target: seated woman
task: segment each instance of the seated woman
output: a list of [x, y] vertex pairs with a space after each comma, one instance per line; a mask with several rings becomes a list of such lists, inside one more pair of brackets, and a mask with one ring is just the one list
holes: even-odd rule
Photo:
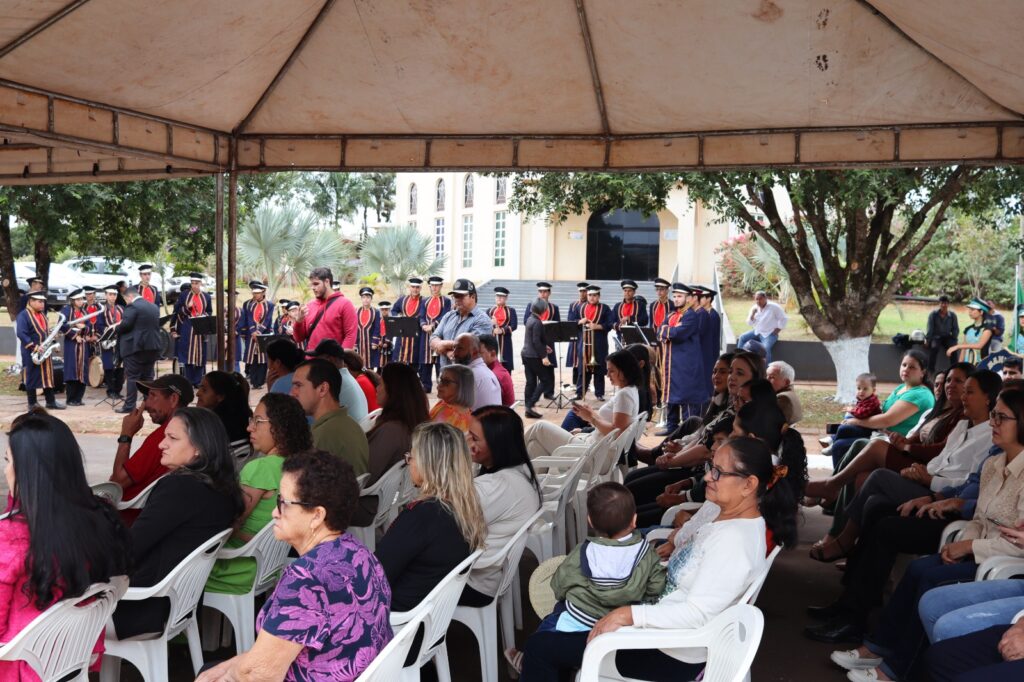
[[283, 472], [273, 514], [275, 538], [290, 544], [300, 557], [289, 565], [256, 619], [257, 639], [252, 649], [200, 674], [196, 682], [224, 682], [243, 679], [278, 680], [329, 679], [351, 681], [358, 677], [393, 637], [390, 622], [390, 589], [381, 566], [374, 555], [345, 530], [358, 494], [358, 484], [351, 465], [324, 451], [311, 450], [289, 456], [282, 465]]
[[[851, 418], [843, 421], [842, 425], [855, 426], [875, 430], [888, 430], [904, 436], [917, 424], [922, 413], [934, 407], [935, 399], [927, 376], [927, 358], [923, 352], [912, 348], [904, 354], [900, 366], [900, 379], [902, 383], [893, 390], [882, 405], [882, 413], [865, 419]], [[831, 445], [831, 455], [837, 470], [849, 447], [859, 438], [836, 438]]]
[[[85, 477], [82, 452], [66, 423], [48, 415], [30, 413], [16, 418], [8, 435], [8, 447], [4, 472], [12, 500], [9, 516], [0, 521], [0, 635], [0, 642], [9, 642], [41, 613], [58, 600], [79, 597], [94, 583], [107, 581], [114, 576], [127, 574], [129, 566], [129, 535], [114, 509], [92, 493]], [[23, 661], [1, 661], [0, 680], [38, 680], [37, 674]], [[102, 634], [94, 651], [102, 654]]]
[[[376, 483], [380, 477], [394, 466], [401, 464], [404, 456], [411, 448], [413, 432], [417, 426], [429, 420], [428, 401], [415, 369], [406, 363], [388, 363], [381, 371], [382, 383], [377, 389], [376, 396], [382, 410], [367, 435], [369, 454], [368, 465], [370, 477], [364, 488]], [[352, 526], [365, 527], [371, 523], [378, 510], [378, 496], [361, 496], [352, 519]]]
[[[627, 351], [621, 350], [609, 355], [606, 362], [608, 379], [616, 389], [614, 396], [597, 411], [581, 402], [575, 403], [562, 428], [547, 422], [539, 422], [530, 427], [525, 436], [527, 449], [531, 458], [549, 455], [560, 446], [572, 443], [592, 443], [614, 429], [624, 430], [634, 423], [639, 412], [639, 400], [638, 387], [643, 381], [641, 369], [635, 357]], [[594, 432], [580, 433], [580, 426], [593, 426]], [[571, 433], [565, 429], [569, 426], [575, 427]]]
[[641, 380], [637, 383], [639, 408], [639, 413], [647, 413], [649, 418], [652, 414], [652, 373], [651, 368], [652, 360], [651, 356], [652, 348], [644, 344], [634, 343], [623, 348], [635, 357], [641, 370]]
[[368, 412], [374, 411], [380, 407], [377, 400], [377, 389], [379, 380], [374, 373], [365, 371], [361, 357], [355, 351], [349, 350], [345, 350], [343, 359], [349, 372], [356, 380], [359, 386], [366, 398]]
[[936, 405], [926, 421], [909, 437], [890, 431], [888, 440], [876, 439], [869, 442], [854, 455], [852, 446], [839, 470], [827, 479], [808, 483], [807, 490], [810, 504], [828, 504], [834, 501], [843, 487], [862, 479], [873, 470], [883, 468], [899, 471], [916, 463], [926, 464], [941, 452], [950, 433], [963, 416], [963, 391], [967, 378], [974, 373], [974, 367], [967, 363], [958, 363], [947, 370], [948, 378], [944, 383], [944, 399]]
[[[168, 424], [161, 445], [161, 465], [170, 470], [153, 489], [142, 512], [131, 528], [133, 570], [130, 577], [132, 586], [147, 587], [157, 584], [189, 554], [212, 537], [231, 527], [244, 509], [242, 494], [228, 445], [228, 437], [221, 420], [212, 412], [203, 408], [187, 407], [178, 409]], [[169, 611], [168, 600], [161, 598], [138, 601], [121, 601], [114, 612], [113, 621], [118, 639], [161, 631]]]
[[443, 369], [437, 384], [437, 396], [439, 400], [430, 411], [429, 418], [432, 422], [446, 423], [465, 433], [468, 427], [475, 398], [475, 380], [472, 371], [467, 366], [458, 364], [450, 364]]
[[[536, 632], [526, 643], [522, 675], [523, 680], [558, 680], [564, 674], [580, 667], [588, 640], [623, 627], [698, 629], [737, 601], [766, 568], [766, 534], [770, 530], [776, 543], [789, 547], [796, 543], [796, 496], [787, 479], [785, 465], [773, 465], [771, 452], [763, 442], [750, 438], [736, 438], [720, 447], [707, 469], [708, 500], [720, 506], [719, 516], [673, 552], [668, 564], [668, 584], [658, 603], [620, 607], [601, 619], [589, 633]], [[704, 650], [677, 650], [663, 651], [637, 650], [619, 652], [614, 661], [621, 675], [643, 680], [695, 679], [704, 667]]]
[[870, 474], [864, 484], [846, 507], [836, 511], [830, 531], [824, 538], [813, 545], [810, 551], [811, 558], [829, 563], [845, 556], [854, 545], [864, 524], [865, 509], [883, 504], [893, 508], [922, 495], [931, 495], [950, 485], [958, 485], [964, 482], [972, 471], [986, 456], [992, 444], [992, 434], [988, 422], [989, 412], [994, 406], [1002, 384], [999, 375], [988, 370], [979, 370], [966, 381], [963, 401], [965, 418], [954, 429], [941, 453], [925, 465], [916, 463], [898, 472], [887, 469], [878, 469]]
[[196, 392], [196, 406], [213, 411], [221, 419], [231, 443], [248, 439], [248, 425], [252, 412], [248, 404], [248, 383], [240, 374], [221, 371], [212, 371], [205, 374]]
[[972, 298], [967, 305], [967, 311], [972, 324], [964, 328], [964, 342], [954, 345], [947, 349], [947, 355], [951, 358], [957, 358], [961, 361], [977, 364], [989, 354], [991, 343], [996, 335], [998, 326], [994, 318], [990, 315], [992, 308], [985, 302], [977, 298]]
[[485, 545], [487, 530], [472, 477], [472, 465], [465, 436], [449, 424], [426, 423], [414, 430], [411, 452], [408, 456], [410, 478], [419, 491], [416, 499], [404, 507], [377, 545], [376, 554], [382, 565], [391, 587], [392, 609], [397, 612], [412, 610], [454, 568], [476, 550]]
[[[303, 408], [296, 398], [280, 394], [268, 393], [259, 402], [250, 421], [249, 428], [250, 441], [255, 452], [263, 454], [247, 462], [239, 475], [245, 508], [235, 523], [235, 530], [226, 545], [229, 549], [239, 547], [251, 539], [270, 522], [280, 484], [283, 463], [289, 457], [312, 448], [312, 438]], [[215, 592], [231, 594], [245, 594], [251, 589], [255, 578], [256, 564], [253, 558], [220, 559], [215, 563], [205, 589]]]
[[[1024, 469], [1020, 455], [1024, 448], [1024, 427], [1016, 420], [1024, 418], [1024, 390], [1013, 389], [1000, 392], [991, 420], [993, 443], [1003, 449], [1002, 454], [989, 458], [983, 466], [978, 501], [974, 517], [960, 535], [960, 539], [944, 546], [941, 552], [920, 558], [911, 563], [888, 603], [876, 629], [857, 650], [833, 653], [832, 660], [848, 669], [862, 668], [879, 680], [913, 679], [920, 660], [918, 655], [924, 648], [925, 633], [918, 609], [922, 596], [938, 585], [973, 580], [979, 564], [992, 556], [1024, 557], [1024, 549], [1003, 534], [1002, 527], [1015, 527], [1024, 516]], [[966, 403], [970, 410], [971, 378]]]
[[[479, 474], [473, 479], [487, 528], [486, 550], [479, 561], [484, 562], [498, 553], [527, 520], [539, 510], [542, 501], [538, 480], [526, 450], [522, 419], [510, 408], [502, 406], [486, 406], [476, 410], [470, 423], [467, 439], [472, 461], [480, 466]], [[492, 601], [499, 586], [502, 572], [500, 566], [472, 570], [459, 603], [471, 606], [484, 606]]]

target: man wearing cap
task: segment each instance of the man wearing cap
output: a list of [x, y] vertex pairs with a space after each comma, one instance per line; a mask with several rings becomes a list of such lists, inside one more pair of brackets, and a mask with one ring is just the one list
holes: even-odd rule
[[[278, 299], [278, 316], [275, 325], [275, 333], [279, 335], [284, 335], [292, 337], [293, 325], [294, 321], [290, 312], [300, 306], [298, 302], [287, 299]], [[302, 343], [297, 345], [303, 347]]]
[[[944, 355], [948, 348], [956, 344], [959, 337], [959, 325], [957, 316], [950, 308], [950, 298], [946, 295], [940, 295], [939, 300], [939, 307], [929, 313], [926, 326], [925, 343], [929, 353], [928, 371], [934, 374], [940, 350]], [[1018, 347], [1017, 352], [1021, 352], [1022, 349]]]
[[960, 352], [959, 360], [976, 364], [985, 358], [990, 353], [990, 344], [995, 334], [995, 322], [990, 315], [991, 309], [988, 303], [978, 298], [972, 298], [967, 305], [968, 311], [972, 324], [964, 328], [964, 342], [950, 347], [947, 351], [947, 356], [954, 357], [954, 353]]
[[18, 305], [18, 313], [26, 308], [30, 293], [31, 294], [44, 290], [44, 283], [41, 278], [35, 276], [28, 278], [27, 282], [29, 287], [29, 291], [21, 295]]
[[359, 354], [365, 368], [375, 368], [379, 365], [380, 343], [380, 313], [373, 305], [373, 299], [374, 291], [372, 287], [364, 286], [359, 289], [361, 304], [356, 312], [357, 324], [357, 338], [355, 350]]
[[587, 289], [587, 302], [579, 308], [579, 318], [580, 334], [576, 346], [575, 357], [578, 377], [576, 398], [581, 399], [586, 395], [591, 377], [593, 377], [595, 397], [599, 400], [604, 400], [605, 388], [606, 361], [608, 354], [608, 334], [614, 323], [614, 318], [611, 309], [600, 301], [601, 287], [591, 284]]
[[140, 279], [138, 286], [139, 295], [145, 300], [158, 306], [162, 306], [162, 296], [159, 290], [149, 282], [151, 282], [153, 264], [141, 264], [138, 270]]
[[[547, 311], [540, 316], [542, 322], [552, 321], [557, 322], [561, 321], [560, 310], [558, 306], [550, 301], [552, 286], [549, 282], [542, 281], [536, 284], [538, 298], [544, 300], [548, 306]], [[546, 376], [547, 382], [543, 385], [553, 387], [555, 383], [555, 370], [557, 366], [557, 357], [553, 348], [548, 345], [547, 350], [548, 365], [540, 365], [540, 369]], [[524, 326], [532, 313], [532, 304], [526, 304], [524, 315]], [[555, 397], [553, 393], [543, 395], [549, 401]]]
[[93, 321], [75, 322], [86, 316], [85, 307], [85, 291], [80, 287], [69, 294], [69, 304], [62, 309], [65, 321], [61, 328], [63, 336], [64, 377], [66, 386], [67, 406], [82, 406], [89, 363], [92, 353], [92, 349], [90, 341], [93, 334]]
[[265, 351], [261, 349], [257, 339], [260, 335], [272, 333], [272, 325], [274, 304], [265, 300], [267, 285], [258, 280], [251, 280], [248, 285], [252, 295], [251, 299], [243, 303], [237, 327], [237, 337], [245, 340], [244, 359], [246, 366], [246, 375], [252, 388], [260, 388], [266, 383], [267, 367], [267, 359]]
[[344, 350], [335, 339], [324, 339], [314, 350], [305, 352], [307, 357], [327, 361], [336, 367], [341, 378], [341, 384], [337, 399], [342, 407], [346, 409], [349, 416], [358, 421], [363, 419], [368, 414], [368, 406], [366, 397], [355, 378], [351, 375], [344, 360]]
[[615, 305], [613, 310], [614, 328], [617, 333], [621, 325], [630, 325], [644, 327], [648, 326], [648, 312], [646, 308], [646, 301], [641, 297], [636, 297], [637, 284], [634, 280], [626, 279], [621, 281], [620, 286], [623, 292], [623, 300]]
[[128, 413], [135, 409], [137, 398], [137, 385], [140, 380], [151, 380], [154, 375], [154, 367], [164, 343], [160, 333], [159, 309], [157, 305], [143, 298], [138, 288], [129, 286], [124, 293], [126, 304], [121, 321], [118, 326], [118, 352], [123, 362], [126, 385], [125, 403], [117, 412]]
[[430, 394], [432, 387], [433, 371], [440, 377], [440, 366], [429, 347], [430, 337], [442, 317], [452, 309], [452, 300], [442, 294], [443, 277], [437, 276], [430, 276], [427, 281], [430, 289], [430, 296], [425, 299], [422, 307], [421, 324], [424, 334], [421, 340], [424, 354], [428, 365], [425, 375], [427, 380], [423, 382], [424, 373], [421, 373], [421, 381], [424, 385], [426, 392]]
[[[578, 322], [580, 319], [580, 311], [582, 307], [587, 301], [587, 290], [590, 285], [586, 282], [578, 282], [576, 286], [578, 291], [578, 299], [569, 305], [567, 313], [567, 321], [572, 322]], [[576, 355], [577, 343], [570, 343], [567, 350], [565, 361], [567, 366], [572, 366], [572, 383], [577, 386], [579, 382], [579, 376], [578, 367], [576, 363]]]
[[37, 290], [28, 294], [26, 307], [18, 313], [16, 320], [16, 333], [20, 343], [20, 349], [22, 369], [22, 381], [26, 390], [29, 410], [37, 404], [37, 389], [43, 389], [46, 407], [50, 409], [64, 409], [64, 405], [56, 401], [54, 394], [55, 380], [51, 357], [47, 358], [37, 365], [32, 361], [32, 354], [49, 334], [46, 312], [47, 291]]
[[431, 336], [430, 349], [437, 354], [441, 369], [451, 363], [450, 355], [455, 347], [455, 340], [461, 333], [468, 333], [478, 337], [491, 332], [492, 326], [491, 319], [478, 306], [477, 291], [473, 282], [464, 278], [456, 280], [450, 293], [453, 301], [453, 308], [439, 322], [437, 328]]
[[[338, 401], [341, 388], [341, 377], [331, 363], [320, 359], [313, 359], [300, 364], [295, 371], [290, 395], [299, 401], [307, 415], [314, 419], [311, 428], [314, 447], [328, 452], [348, 462], [353, 468], [356, 476], [367, 472], [369, 451], [367, 439], [356, 418]], [[327, 339], [321, 343], [335, 343], [333, 339]]]
[[379, 330], [379, 364], [375, 368], [378, 372], [386, 366], [390, 360], [393, 344], [393, 339], [387, 336], [385, 320], [390, 316], [392, 305], [390, 301], [382, 301], [377, 305], [380, 317]]
[[721, 318], [718, 311], [714, 309], [713, 301], [718, 292], [703, 286], [698, 288], [698, 311], [705, 315], [700, 338], [700, 344], [704, 362], [704, 368], [705, 384], [708, 401], [714, 395], [714, 390], [711, 378], [712, 371], [721, 350]]
[[341, 292], [332, 290], [333, 274], [329, 268], [321, 267], [311, 270], [309, 277], [310, 286], [315, 298], [305, 305], [292, 310], [294, 322], [293, 335], [297, 343], [305, 342], [305, 348], [315, 348], [324, 339], [335, 339], [344, 349], [353, 349], [356, 343], [357, 331], [355, 309], [351, 301]]
[[197, 388], [206, 372], [207, 350], [205, 335], [197, 334], [193, 327], [192, 318], [209, 316], [214, 314], [210, 295], [202, 291], [203, 274], [194, 271], [190, 276], [190, 287], [188, 291], [181, 294], [175, 304], [175, 315], [172, 319], [171, 333], [177, 340], [177, 359], [183, 375]]
[[[673, 288], [673, 302], [677, 307], [659, 333], [659, 338], [665, 345], [665, 363], [663, 367], [663, 403], [667, 405], [666, 426], [659, 434], [665, 435], [675, 430], [681, 421], [695, 415], [699, 416], [707, 395], [704, 366], [705, 362], [700, 343], [701, 329], [704, 318], [694, 309], [697, 305], [698, 295], [694, 289], [682, 283], [674, 283]], [[706, 373], [710, 374], [711, 366]]]
[[97, 302], [96, 297], [97, 288], [90, 285], [86, 285], [82, 288], [86, 296], [85, 301], [84, 310], [87, 315], [96, 312], [100, 309], [100, 304]]
[[[143, 394], [143, 406], [129, 410], [123, 419], [110, 480], [123, 487], [123, 500], [131, 500], [169, 470], [161, 464], [162, 451], [159, 446], [163, 440], [166, 426], [177, 409], [188, 406], [194, 398], [193, 386], [182, 376], [175, 374], [165, 374], [154, 380], [138, 381], [138, 388]], [[132, 441], [144, 425], [143, 412], [147, 413], [151, 421], [159, 427], [148, 435], [129, 458]], [[139, 514], [140, 510], [127, 510], [121, 514], [130, 522]], [[139, 296], [137, 289], [131, 288], [134, 298], [150, 305], [155, 306]]]
[[748, 315], [747, 322], [753, 329], [741, 335], [737, 341], [736, 348], [743, 348], [748, 340], [756, 340], [763, 344], [766, 350], [766, 364], [771, 362], [771, 349], [778, 340], [779, 332], [784, 329], [788, 321], [788, 317], [781, 306], [777, 303], [768, 300], [766, 292], [757, 290], [754, 297], [754, 303]]
[[495, 298], [495, 306], [490, 308], [486, 312], [487, 316], [491, 318], [492, 324], [492, 334], [498, 342], [498, 358], [503, 367], [509, 372], [514, 371], [512, 333], [518, 328], [518, 321], [516, 311], [507, 305], [508, 289], [501, 286], [494, 288]]
[[398, 298], [391, 310], [391, 315], [395, 317], [403, 317], [416, 318], [420, 324], [420, 331], [415, 337], [397, 337], [391, 359], [394, 362], [402, 362], [412, 366], [418, 371], [421, 383], [428, 393], [432, 387], [432, 369], [429, 365], [429, 356], [426, 344], [429, 337], [426, 332], [422, 329], [424, 317], [423, 313], [424, 301], [421, 295], [422, 281], [420, 277], [412, 276], [407, 279], [407, 294]]
[[[669, 292], [672, 284], [666, 279], [659, 277], [653, 280], [657, 299], [650, 304], [648, 314], [649, 324], [656, 334], [659, 333], [660, 328], [666, 324], [669, 317], [674, 310], [674, 306], [671, 300]], [[657, 407], [662, 407], [661, 398], [661, 377], [660, 372], [664, 365], [664, 344], [659, 343], [656, 349], [658, 356], [658, 369], [657, 384], [659, 388], [658, 396], [651, 398]]]
[[[112, 284], [105, 287], [104, 291], [106, 302], [104, 313], [95, 320], [94, 328], [97, 336], [101, 336], [108, 329], [118, 326], [123, 317], [124, 307], [117, 302], [120, 294], [118, 287]], [[123, 385], [124, 369], [116, 361], [114, 347], [108, 348], [101, 348], [101, 359], [104, 372], [104, 381], [107, 397], [113, 399], [121, 398], [121, 389]]]

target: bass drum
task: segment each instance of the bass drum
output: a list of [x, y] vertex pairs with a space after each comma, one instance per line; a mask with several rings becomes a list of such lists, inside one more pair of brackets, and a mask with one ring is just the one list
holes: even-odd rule
[[51, 358], [54, 380], [54, 391], [58, 393], [65, 391], [64, 370], [64, 362], [62, 357], [53, 357]]
[[101, 386], [104, 380], [104, 371], [101, 357], [95, 355], [90, 358], [87, 374], [88, 385], [93, 388], [97, 388]]
[[176, 357], [174, 340], [171, 335], [167, 330], [161, 328], [157, 331], [162, 341], [160, 360], [166, 360]]

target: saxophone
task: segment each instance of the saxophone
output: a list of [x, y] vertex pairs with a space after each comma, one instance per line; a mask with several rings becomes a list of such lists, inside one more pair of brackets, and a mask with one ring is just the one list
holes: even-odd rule
[[66, 318], [62, 313], [59, 313], [57, 321], [54, 328], [49, 334], [37, 347], [31, 354], [31, 359], [35, 365], [41, 365], [51, 357], [58, 345], [56, 338]]

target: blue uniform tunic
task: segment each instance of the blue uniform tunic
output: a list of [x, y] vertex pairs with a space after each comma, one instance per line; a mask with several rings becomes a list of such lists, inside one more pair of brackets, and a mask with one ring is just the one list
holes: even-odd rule
[[700, 342], [704, 317], [691, 309], [680, 315], [678, 311], [671, 315], [669, 323], [660, 329], [659, 338], [666, 343], [665, 364], [663, 370], [664, 384], [667, 396], [666, 403], [674, 405], [700, 405], [707, 400], [707, 391], [704, 379], [704, 359]]
[[[85, 322], [81, 328], [75, 325], [75, 320], [88, 315], [84, 308], [76, 309], [69, 305], [61, 309], [66, 318], [61, 328], [64, 336], [63, 346], [64, 360], [64, 377], [66, 381], [86, 382], [87, 378], [89, 361], [92, 355], [92, 344], [85, 340], [93, 331], [93, 320]], [[84, 341], [77, 341], [78, 337]]]
[[21, 343], [22, 380], [26, 389], [52, 389], [55, 385], [52, 361], [49, 357], [40, 365], [34, 364], [31, 357], [38, 345], [49, 333], [48, 325], [45, 313], [36, 313], [26, 308], [18, 313], [16, 320], [16, 333]]
[[512, 306], [504, 305], [488, 308], [486, 312], [487, 316], [492, 319], [494, 327], [503, 329], [503, 334], [494, 334], [498, 344], [498, 361], [510, 372], [514, 369], [512, 334], [518, 327], [518, 315]]
[[181, 294], [175, 303], [175, 316], [172, 321], [172, 330], [177, 332], [179, 336], [176, 346], [178, 363], [184, 370], [184, 375], [194, 386], [198, 386], [204, 376], [207, 358], [207, 351], [205, 337], [194, 332], [190, 317], [213, 315], [210, 294], [203, 292], [199, 294], [189, 291]]

